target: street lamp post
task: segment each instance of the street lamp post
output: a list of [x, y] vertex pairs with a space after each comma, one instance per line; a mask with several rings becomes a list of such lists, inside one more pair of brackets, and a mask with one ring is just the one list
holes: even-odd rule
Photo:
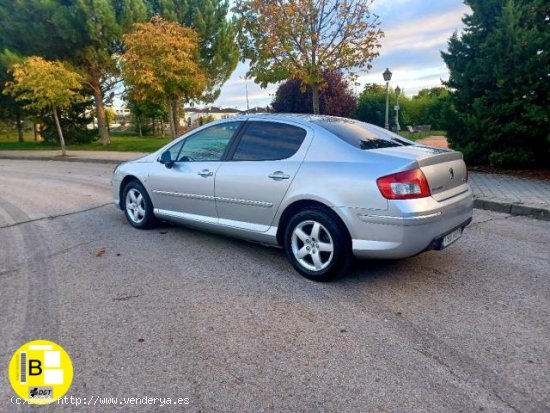
[[242, 79], [244, 79], [245, 83], [246, 98], [247, 112], [246, 110], [247, 115], [249, 111], [249, 103], [248, 90], [247, 83], [248, 77], [246, 74], [244, 77], [242, 76], [238, 76]]
[[392, 76], [392, 72], [391, 72], [388, 67], [383, 73], [383, 77], [386, 83], [386, 98], [385, 119], [385, 127], [388, 131], [389, 129], [389, 80], [390, 82]]
[[400, 107], [399, 104], [399, 100], [400, 94], [404, 91], [398, 87], [400, 86], [397, 86], [395, 91], [396, 93], [396, 99], [395, 114], [395, 118], [396, 132], [399, 132], [400, 130], [399, 117], [399, 111]]

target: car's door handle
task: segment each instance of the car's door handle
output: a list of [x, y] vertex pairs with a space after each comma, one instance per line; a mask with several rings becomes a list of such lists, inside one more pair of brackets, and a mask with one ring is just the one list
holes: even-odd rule
[[201, 170], [203, 171], [198, 172], [198, 176], [199, 175], [203, 177], [206, 177], [213, 176], [213, 172], [212, 172], [207, 169]]
[[274, 180], [278, 180], [289, 179], [291, 175], [285, 174], [281, 171], [277, 171], [267, 176], [270, 178]]

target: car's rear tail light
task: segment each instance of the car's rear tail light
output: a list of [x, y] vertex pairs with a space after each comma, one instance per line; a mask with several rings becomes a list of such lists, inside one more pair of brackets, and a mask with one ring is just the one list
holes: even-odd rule
[[378, 187], [383, 196], [388, 199], [410, 199], [421, 198], [430, 196], [430, 191], [428, 183], [424, 174], [420, 169], [414, 169], [382, 177], [376, 180]]

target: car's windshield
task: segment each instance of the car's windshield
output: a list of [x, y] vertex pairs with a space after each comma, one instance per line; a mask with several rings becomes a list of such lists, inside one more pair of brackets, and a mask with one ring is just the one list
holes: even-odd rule
[[339, 118], [323, 118], [312, 122], [327, 130], [349, 144], [359, 149], [365, 150], [410, 145], [414, 143], [391, 132], [381, 128], [361, 122], [349, 119]]

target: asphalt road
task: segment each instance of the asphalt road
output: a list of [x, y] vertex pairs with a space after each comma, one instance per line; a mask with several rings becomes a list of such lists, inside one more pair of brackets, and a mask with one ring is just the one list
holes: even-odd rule
[[[7, 366], [12, 353], [27, 340], [46, 338], [61, 344], [72, 357], [75, 374], [69, 396], [189, 398], [189, 404], [175, 408], [181, 411], [226, 411], [453, 412], [457, 411], [550, 412], [550, 222], [475, 210], [475, 220], [458, 243], [443, 252], [431, 252], [402, 261], [367, 261], [358, 263], [350, 275], [325, 285], [306, 280], [292, 270], [282, 251], [170, 225], [147, 231], [131, 229], [121, 212], [109, 204], [112, 165], [0, 160], [0, 383], [0, 412], [18, 410], [9, 402], [13, 393], [7, 381]], [[123, 406], [120, 410], [133, 411], [169, 410], [159, 406]], [[112, 411], [114, 406], [80, 406], [79, 410]], [[39, 409], [74, 411], [76, 406], [47, 406]]]

